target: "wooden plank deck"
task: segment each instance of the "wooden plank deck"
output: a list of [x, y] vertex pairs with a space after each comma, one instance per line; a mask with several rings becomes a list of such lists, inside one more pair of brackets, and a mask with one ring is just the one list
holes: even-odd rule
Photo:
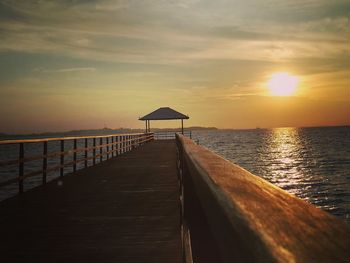
[[76, 174], [63, 177], [62, 184], [57, 180], [51, 182], [44, 186], [29, 191], [20, 196], [0, 202], [0, 262], [108, 262], [181, 262], [180, 207], [179, 190], [176, 166], [176, 149], [175, 140], [167, 141], [154, 141], [132, 151], [92, 167], [78, 171]]

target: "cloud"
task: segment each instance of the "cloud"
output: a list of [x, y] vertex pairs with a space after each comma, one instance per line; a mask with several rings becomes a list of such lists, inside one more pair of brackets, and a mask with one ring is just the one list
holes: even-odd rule
[[96, 68], [92, 67], [78, 67], [76, 68], [71, 68], [53, 69], [49, 70], [51, 69], [34, 68], [33, 70], [34, 72], [51, 73], [62, 73], [79, 72], [95, 72], [96, 70]]
[[[300, 11], [305, 9], [308, 15], [321, 8], [333, 8], [345, 2], [338, 0], [330, 4], [325, 1], [261, 1], [255, 0], [248, 3], [239, 1], [234, 5], [226, 1], [219, 1], [214, 5], [207, 1], [182, 1], [178, 2], [160, 1], [57, 1], [46, 2], [28, 1], [3, 1], [0, 7], [7, 15], [0, 22], [0, 32], [2, 39], [0, 46], [1, 52], [14, 51], [38, 53], [47, 52], [93, 60], [162, 64], [187, 63], [194, 60], [209, 59], [254, 59], [271, 61], [308, 57], [330, 57], [341, 54], [349, 56], [349, 18], [345, 16], [339, 17], [321, 17], [313, 16], [314, 20], [307, 20], [307, 15]], [[285, 22], [279, 15], [286, 12], [293, 14], [304, 15], [304, 19]]]
[[[122, 64], [148, 65], [151, 73], [173, 82], [181, 79], [183, 86], [186, 81], [194, 85], [208, 85], [216, 82], [227, 88], [227, 83], [219, 79], [224, 77], [214, 69], [217, 61], [231, 61], [228, 67], [235, 68], [240, 67], [242, 61], [252, 62], [251, 67], [261, 62], [268, 64], [279, 66], [298, 67], [301, 74], [313, 74], [324, 72], [340, 71], [349, 66], [345, 61], [350, 59], [349, 15], [336, 11], [348, 3], [346, 1], [338, 0], [330, 2], [325, 0], [289, 1], [268, 0], [234, 1], [185, 0], [179, 1], [117, 1], [105, 0], [91, 1], [2, 1], [1, 6], [0, 33], [1, 37], [0, 52], [4, 53], [15, 52], [19, 53], [44, 54], [86, 61], [86, 63], [73, 65], [34, 65], [44, 73], [89, 72], [97, 70], [95, 64], [101, 62], [118, 67]], [[257, 92], [250, 88], [257, 84], [259, 80], [255, 79], [241, 86], [249, 94]], [[156, 65], [173, 67], [173, 72], [164, 75]], [[209, 67], [193, 77], [192, 69], [202, 67], [205, 63]], [[242, 82], [242, 73], [235, 76]], [[128, 67], [132, 71], [138, 66]]]

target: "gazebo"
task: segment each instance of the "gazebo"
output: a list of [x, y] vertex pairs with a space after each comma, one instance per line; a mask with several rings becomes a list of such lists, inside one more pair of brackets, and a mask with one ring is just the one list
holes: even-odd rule
[[162, 107], [138, 119], [144, 121], [145, 121], [146, 127], [146, 132], [150, 132], [150, 121], [153, 120], [175, 120], [180, 119], [181, 121], [181, 130], [182, 134], [184, 133], [183, 122], [184, 119], [189, 119], [189, 116], [186, 115], [172, 109], [168, 107]]

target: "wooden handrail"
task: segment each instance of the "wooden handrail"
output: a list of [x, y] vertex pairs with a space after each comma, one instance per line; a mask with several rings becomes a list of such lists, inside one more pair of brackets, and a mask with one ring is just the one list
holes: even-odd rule
[[[19, 192], [23, 193], [23, 179], [41, 174], [42, 174], [43, 178], [42, 180], [44, 185], [46, 182], [47, 174], [60, 169], [60, 175], [63, 176], [65, 167], [72, 165], [74, 173], [76, 171], [78, 163], [84, 162], [84, 167], [88, 167], [88, 161], [93, 159], [93, 165], [95, 165], [98, 158], [102, 163], [104, 155], [107, 159], [131, 150], [136, 147], [142, 144], [150, 141], [154, 139], [153, 133], [134, 133], [132, 134], [118, 134], [102, 136], [69, 137], [61, 138], [49, 138], [26, 140], [16, 140], [0, 141], [0, 145], [16, 144], [20, 145], [19, 158], [15, 160], [0, 161], [0, 167], [14, 165], [19, 165], [19, 172], [18, 177], [0, 182], [0, 187], [6, 186], [13, 183], [18, 182], [19, 186]], [[43, 143], [43, 155], [25, 156], [24, 149], [24, 145], [27, 143]], [[38, 171], [33, 171], [26, 174], [24, 172], [24, 164], [28, 162], [37, 161], [42, 159], [42, 169]], [[48, 153], [48, 141], [60, 141], [60, 151]], [[49, 168], [47, 160], [53, 157], [60, 157], [60, 164]], [[73, 149], [65, 149], [64, 141], [73, 141]], [[73, 160], [68, 162], [64, 162], [64, 156], [73, 154]], [[84, 147], [77, 148], [77, 144], [78, 140], [84, 140]], [[84, 158], [78, 158], [77, 153], [84, 152]], [[88, 140], [93, 139], [93, 146], [88, 147]], [[88, 152], [92, 152], [92, 156], [88, 156]], [[97, 138], [100, 143], [100, 144], [95, 143]], [[95, 152], [98, 148], [100, 153]], [[102, 142], [105, 137], [105, 143]]]
[[[11, 160], [7, 161], [0, 161], [0, 167], [3, 166], [16, 164], [24, 162], [27, 162], [39, 160], [46, 158], [55, 157], [63, 155], [68, 155], [74, 153], [89, 151], [110, 146], [122, 144], [125, 141], [118, 141], [120, 142], [108, 143], [109, 144], [96, 145], [95, 147], [79, 148], [62, 152], [57, 152], [49, 153], [45, 155], [38, 155], [30, 157], [26, 157], [22, 159]], [[139, 140], [136, 138], [134, 139], [130, 139], [130, 141], [134, 141]], [[43, 142], [47, 142], [45, 141], [40, 141]]]
[[179, 172], [183, 196], [183, 220], [187, 223], [191, 235], [192, 253], [197, 262], [348, 262], [350, 258], [350, 226], [339, 219], [294, 196], [262, 179], [235, 165], [207, 149], [196, 144], [184, 136], [177, 135], [177, 143], [179, 151]]
[[0, 140], [0, 145], [10, 144], [27, 143], [35, 143], [44, 142], [68, 140], [72, 140], [77, 139], [77, 140], [84, 139], [103, 138], [108, 138], [117, 136], [134, 135], [142, 135], [146, 133], [133, 133], [131, 134], [112, 134], [108, 135], [92, 136], [86, 136], [66, 137], [47, 138], [33, 139], [13, 140]]

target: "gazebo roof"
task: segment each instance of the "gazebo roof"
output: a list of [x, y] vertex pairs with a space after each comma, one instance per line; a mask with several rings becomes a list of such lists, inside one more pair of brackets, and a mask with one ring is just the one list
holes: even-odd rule
[[189, 117], [168, 107], [162, 107], [158, 109], [138, 119], [141, 120], [164, 120], [183, 119], [189, 119]]

